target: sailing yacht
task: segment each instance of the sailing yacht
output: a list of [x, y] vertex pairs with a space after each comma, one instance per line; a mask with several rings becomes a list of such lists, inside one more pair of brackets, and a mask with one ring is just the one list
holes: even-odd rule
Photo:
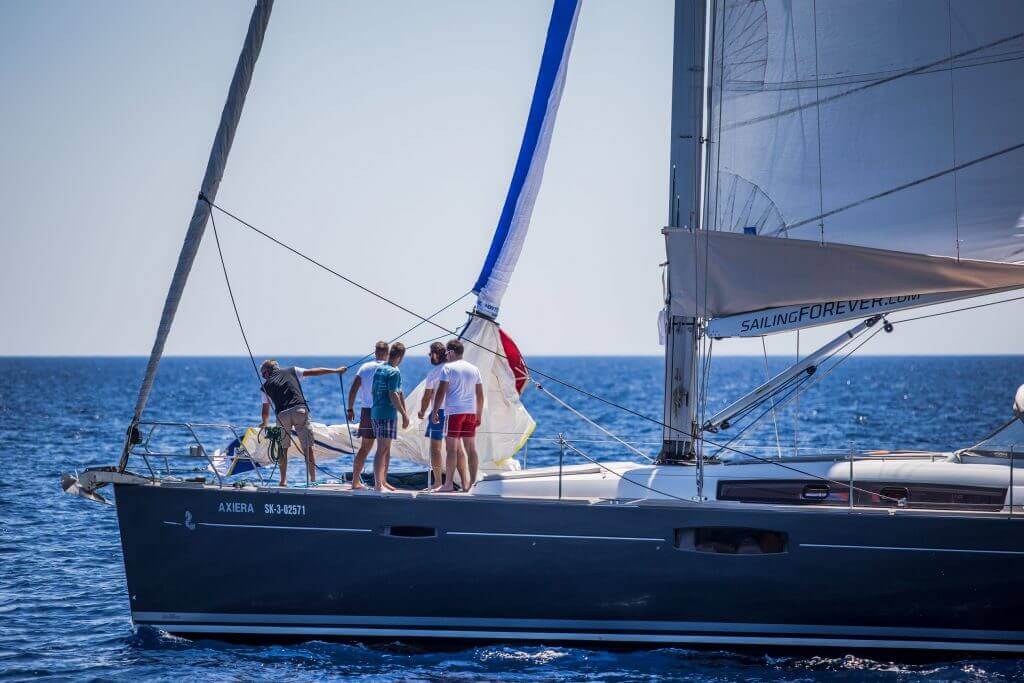
[[[761, 457], [738, 440], [746, 426], [829, 374], [829, 368], [878, 334], [893, 331], [895, 311], [1024, 288], [1021, 173], [1024, 161], [1024, 5], [1014, 2], [790, 2], [786, 0], [676, 0], [668, 220], [662, 230], [668, 257], [663, 331], [666, 351], [662, 449], [655, 463], [597, 461], [566, 437], [561, 448], [589, 461], [580, 465], [523, 469], [516, 455], [535, 427], [519, 396], [529, 384], [562, 404], [568, 419], [588, 419], [530, 369], [498, 322], [502, 297], [522, 249], [554, 125], [580, 9], [579, 0], [555, 0], [523, 143], [492, 245], [474, 289], [478, 302], [460, 334], [488, 384], [486, 423], [503, 425], [481, 443], [484, 476], [469, 494], [354, 492], [340, 485], [280, 489], [257, 473], [272, 459], [260, 449], [258, 432], [239, 433], [230, 454], [251, 464], [257, 480], [220, 468], [190, 423], [188, 457], [210, 460], [209, 475], [192, 480], [167, 471], [150, 435], [167, 426], [142, 417], [182, 289], [209, 218], [272, 8], [272, 0], [257, 1], [118, 465], [64, 478], [65, 489], [100, 501], [104, 485], [114, 488], [133, 623], [187, 636], [453, 639], [1024, 652], [1024, 531], [1024, 492], [1015, 448], [1024, 440], [1024, 389], [1016, 396], [1006, 422], [978, 444], [944, 452], [890, 451]], [[845, 320], [851, 328], [714, 414], [708, 415], [704, 379], [715, 345]], [[396, 457], [425, 463], [427, 445], [416, 423], [396, 441]], [[451, 599], [450, 586], [471, 590], [472, 599]], [[323, 426], [323, 440], [343, 432]], [[387, 590], [367, 590], [367, 576]]]

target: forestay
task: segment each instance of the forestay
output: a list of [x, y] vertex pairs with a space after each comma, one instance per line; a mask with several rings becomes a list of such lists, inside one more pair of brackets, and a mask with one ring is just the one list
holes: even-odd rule
[[[687, 299], [713, 316], [760, 311], [778, 306], [881, 297], [907, 297], [906, 305], [920, 305], [913, 295], [943, 292], [955, 297], [1024, 285], [1024, 279], [1000, 265], [1024, 262], [1024, 191], [1021, 184], [1024, 157], [1024, 3], [1013, 1], [810, 2], [714, 0], [709, 101], [705, 229], [758, 236], [733, 252], [720, 240], [669, 239], [669, 259], [708, 263], [706, 272], [671, 284], [673, 301]], [[886, 278], [874, 270], [829, 273], [826, 264], [850, 254], [836, 245], [852, 245], [889, 251]], [[767, 263], [769, 240], [787, 238], [818, 243], [820, 252], [800, 246], [770, 251], [790, 267], [780, 283], [777, 264]], [[815, 277], [808, 291], [824, 292], [799, 301], [779, 294], [795, 277]], [[1000, 273], [995, 282], [975, 279], [980, 271]], [[946, 257], [929, 265], [919, 255]], [[931, 284], [910, 283], [919, 274]], [[941, 276], [921, 270], [934, 266]]]

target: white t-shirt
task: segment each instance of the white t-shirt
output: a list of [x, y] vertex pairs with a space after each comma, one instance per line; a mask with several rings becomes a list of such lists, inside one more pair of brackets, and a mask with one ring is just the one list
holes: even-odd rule
[[[438, 385], [441, 378], [441, 374], [446, 364], [443, 363], [432, 367], [425, 379], [425, 389], [436, 391]], [[440, 404], [440, 409], [444, 409], [445, 405], [445, 401], [443, 398]]]
[[377, 368], [386, 363], [386, 361], [373, 360], [365, 363], [358, 369], [357, 376], [360, 380], [360, 388], [357, 394], [361, 408], [371, 408], [373, 404], [373, 400], [372, 387], [374, 374]]
[[449, 383], [446, 399], [446, 415], [450, 415], [475, 413], [477, 408], [475, 388], [477, 384], [482, 384], [482, 377], [477, 367], [465, 360], [457, 360], [445, 364], [440, 374], [440, 381], [445, 381]]
[[[293, 366], [296, 373], [296, 375], [299, 380], [300, 388], [301, 386], [301, 379], [307, 371], [308, 369], [297, 366]], [[270, 404], [271, 402], [267, 394], [261, 389], [262, 404]]]

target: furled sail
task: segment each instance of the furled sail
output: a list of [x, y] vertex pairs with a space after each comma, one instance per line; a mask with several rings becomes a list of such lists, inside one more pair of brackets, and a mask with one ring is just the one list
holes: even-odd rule
[[[861, 298], [908, 297], [887, 310], [919, 304], [916, 294], [942, 300], [1024, 286], [1024, 247], [1024, 116], [1024, 3], [1012, 1], [791, 2], [787, 0], [713, 0], [712, 36], [704, 226], [709, 230], [757, 237], [729, 242], [712, 236], [703, 241], [668, 233], [669, 260], [708, 264], [702, 275], [679, 267], [680, 281], [672, 283], [672, 302], [690, 310], [705, 308], [710, 317]], [[878, 268], [846, 268], [832, 272], [827, 264], [861, 262], [847, 246], [888, 251]], [[809, 278], [805, 294], [792, 289], [794, 278]]]
[[539, 191], [564, 84], [581, 0], [555, 0], [550, 20], [546, 41], [520, 150], [510, 185], [488, 253], [472, 291], [478, 295], [476, 311], [492, 318], [496, 318], [503, 297], [525, 241], [533, 208]]
[[[481, 373], [485, 394], [485, 408], [476, 438], [481, 471], [519, 470], [519, 463], [514, 457], [535, 429], [535, 422], [519, 399], [525, 384], [525, 365], [514, 343], [493, 320], [474, 315], [461, 334], [465, 347], [464, 359], [477, 366]], [[419, 419], [418, 413], [426, 383], [421, 382], [406, 398], [406, 406], [410, 413], [410, 426], [400, 431], [392, 449], [393, 456], [403, 460], [426, 464], [430, 463], [429, 441], [424, 435], [429, 414]]]
[[[523, 246], [542, 177], [565, 80], [580, 4], [580, 0], [555, 0], [520, 151], [494, 236], [481, 271], [473, 288], [477, 296], [476, 311], [460, 334], [465, 344], [465, 358], [480, 369], [485, 389], [485, 407], [477, 438], [481, 471], [514, 470], [520, 467], [514, 457], [535, 429], [535, 423], [519, 399], [526, 385], [527, 369], [518, 348], [494, 321]], [[410, 427], [400, 431], [392, 452], [399, 458], [425, 464], [430, 463], [429, 442], [424, 435], [426, 424], [416, 415], [426, 386], [422, 383], [407, 396], [406, 403], [412, 410]]]

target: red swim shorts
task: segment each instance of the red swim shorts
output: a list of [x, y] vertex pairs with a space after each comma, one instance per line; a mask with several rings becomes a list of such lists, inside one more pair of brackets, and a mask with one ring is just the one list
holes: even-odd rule
[[456, 414], [447, 416], [447, 429], [446, 436], [451, 437], [475, 437], [477, 423], [475, 414], [471, 413], [469, 414]]

